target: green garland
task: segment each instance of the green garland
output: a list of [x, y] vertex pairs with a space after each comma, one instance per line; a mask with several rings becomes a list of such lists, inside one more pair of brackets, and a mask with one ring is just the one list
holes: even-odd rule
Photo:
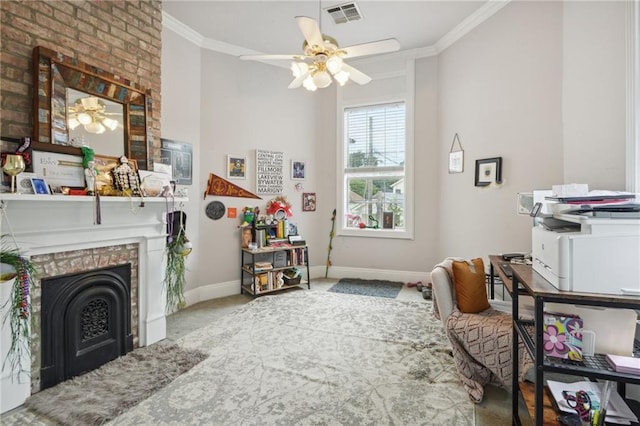
[[[3, 372], [8, 362], [12, 372], [17, 372], [19, 381], [21, 374], [29, 374], [29, 368], [23, 365], [24, 360], [29, 358], [31, 340], [29, 322], [31, 315], [30, 288], [36, 276], [35, 267], [30, 260], [20, 254], [17, 249], [7, 249], [3, 247], [0, 253], [0, 262], [11, 266], [16, 270], [10, 297], [0, 308], [4, 312], [2, 320], [3, 327], [8, 321], [11, 332], [11, 342], [9, 350], [2, 364]], [[5, 279], [10, 277], [2, 277]]]

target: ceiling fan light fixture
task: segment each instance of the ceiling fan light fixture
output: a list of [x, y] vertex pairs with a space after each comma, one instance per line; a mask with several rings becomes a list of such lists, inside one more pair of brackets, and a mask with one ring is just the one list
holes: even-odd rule
[[102, 124], [108, 128], [113, 131], [114, 130], [116, 129], [118, 125], [118, 121], [107, 117], [106, 117], [102, 120]]
[[315, 84], [311, 75], [310, 75], [304, 80], [303, 85], [303, 87], [308, 90], [313, 92], [317, 90], [317, 86]]
[[326, 62], [326, 67], [331, 73], [331, 74], [335, 75], [341, 71], [343, 62], [342, 58], [338, 56], [331, 56]]
[[77, 118], [73, 117], [71, 118], [70, 118], [68, 123], [71, 130], [73, 130], [78, 127], [81, 123], [79, 122]]
[[321, 70], [314, 74], [313, 79], [313, 83], [319, 88], [325, 88], [329, 86], [331, 84], [332, 80], [330, 75], [327, 71], [323, 70]]
[[344, 86], [347, 82], [349, 79], [349, 73], [343, 70], [340, 71], [334, 75], [335, 80], [339, 83], [340, 86]]
[[83, 112], [77, 115], [77, 119], [82, 125], [86, 126], [92, 123], [92, 117], [87, 113]]
[[91, 133], [99, 134], [104, 133], [106, 129], [104, 125], [103, 124], [99, 122], [94, 121], [85, 126], [85, 130], [86, 130]]

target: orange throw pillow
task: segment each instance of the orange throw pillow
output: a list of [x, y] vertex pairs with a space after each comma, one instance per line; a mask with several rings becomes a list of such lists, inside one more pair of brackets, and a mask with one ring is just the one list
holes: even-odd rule
[[475, 272], [471, 271], [469, 263], [461, 261], [454, 261], [452, 264], [453, 275], [458, 309], [464, 313], [477, 313], [490, 308], [486, 292], [484, 264], [482, 258], [476, 258], [471, 261], [475, 268]]

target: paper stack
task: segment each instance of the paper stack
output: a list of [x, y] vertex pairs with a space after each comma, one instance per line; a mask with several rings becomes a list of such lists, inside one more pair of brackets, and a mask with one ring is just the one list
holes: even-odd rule
[[[603, 383], [584, 381], [569, 383], [559, 382], [548, 380], [547, 385], [557, 404], [559, 410], [563, 412], [572, 413], [576, 413], [575, 409], [571, 408], [563, 396], [563, 391], [574, 393], [580, 391], [585, 391], [590, 395], [592, 406], [600, 406], [600, 399], [603, 387]], [[605, 422], [618, 424], [629, 425], [633, 422], [638, 422], [638, 419], [617, 391], [615, 389], [611, 391], [607, 407]]]
[[637, 358], [629, 356], [623, 356], [619, 355], [607, 354], [606, 359], [616, 372], [623, 372], [631, 374], [640, 374], [640, 358]]

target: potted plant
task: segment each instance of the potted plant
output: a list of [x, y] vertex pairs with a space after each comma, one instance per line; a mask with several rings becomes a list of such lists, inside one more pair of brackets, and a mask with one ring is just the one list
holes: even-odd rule
[[2, 235], [2, 249], [0, 253], [0, 286], [11, 286], [10, 294], [0, 307], [2, 314], [2, 326], [8, 322], [11, 333], [11, 342], [6, 357], [2, 362], [2, 370], [8, 362], [12, 372], [17, 373], [19, 378], [21, 373], [28, 371], [22, 363], [30, 361], [28, 356], [30, 345], [30, 327], [29, 320], [31, 316], [30, 291], [36, 276], [35, 265], [16, 248], [7, 248]]
[[186, 236], [184, 226], [184, 221], [180, 220], [176, 233], [170, 231], [167, 240], [167, 263], [165, 279], [166, 293], [166, 312], [172, 312], [185, 306], [184, 294], [184, 289], [186, 281], [185, 276], [186, 269], [185, 264], [185, 259], [192, 250], [192, 244]]

